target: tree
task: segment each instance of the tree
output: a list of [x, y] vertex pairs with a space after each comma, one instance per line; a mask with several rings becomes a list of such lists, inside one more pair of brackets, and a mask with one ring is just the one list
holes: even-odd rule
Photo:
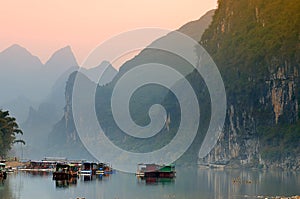
[[4, 111], [0, 109], [0, 156], [5, 157], [7, 153], [11, 148], [14, 143], [19, 142], [25, 144], [24, 140], [18, 139], [16, 139], [16, 135], [19, 134], [23, 135], [23, 133], [21, 129], [19, 127], [17, 123], [15, 118], [9, 116], [9, 111]]

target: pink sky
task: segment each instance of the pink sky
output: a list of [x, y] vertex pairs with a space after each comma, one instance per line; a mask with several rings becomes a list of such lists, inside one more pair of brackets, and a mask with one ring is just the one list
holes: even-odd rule
[[111, 37], [122, 32], [138, 28], [149, 27], [156, 27], [169, 29], [173, 30], [192, 20], [196, 20], [209, 10], [217, 7], [217, 0], [130, 0], [122, 1], [110, 0], [106, 1], [98, 0], [48, 0], [44, 1], [38, 0], [28, 0], [24, 1], [16, 0], [3, 0], [0, 4], [0, 51], [1, 51], [13, 44], [19, 44], [27, 49], [33, 54], [39, 57], [42, 62], [46, 62], [53, 52], [67, 45], [70, 45], [79, 63], [98, 45], [102, 42]]

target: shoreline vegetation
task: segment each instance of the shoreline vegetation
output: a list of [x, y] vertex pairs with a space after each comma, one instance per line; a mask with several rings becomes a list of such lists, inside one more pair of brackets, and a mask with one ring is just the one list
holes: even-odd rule
[[21, 139], [19, 139], [18, 135], [23, 135], [23, 131], [20, 129], [18, 124], [16, 120], [16, 118], [10, 116], [10, 115], [9, 111], [5, 110], [2, 110], [0, 107], [0, 157], [5, 157], [10, 150], [11, 150], [13, 144], [18, 143], [25, 145], [25, 141]]

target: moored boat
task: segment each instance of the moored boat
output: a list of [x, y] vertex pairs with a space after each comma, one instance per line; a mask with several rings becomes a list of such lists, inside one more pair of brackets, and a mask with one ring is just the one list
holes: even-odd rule
[[107, 163], [98, 163], [97, 165], [97, 169], [95, 173], [96, 175], [100, 175], [111, 174], [113, 173], [112, 167]]
[[83, 162], [81, 166], [80, 175], [95, 175], [97, 170], [97, 163], [93, 162]]
[[61, 180], [70, 179], [76, 177], [78, 177], [78, 168], [73, 164], [57, 163], [55, 172], [53, 172], [53, 179], [56, 180]]
[[148, 165], [144, 164], [138, 164], [138, 166], [136, 174], [137, 177], [144, 177], [146, 169], [146, 166]]
[[47, 160], [37, 161], [32, 160], [27, 163], [26, 164], [23, 168], [19, 168], [18, 170], [21, 171], [36, 171], [49, 172], [53, 172], [57, 163], [56, 161], [49, 161]]
[[135, 174], [139, 177], [146, 178], [152, 177], [150, 178], [174, 178], [176, 173], [174, 164], [165, 165], [149, 164], [140, 164], [139, 163], [137, 173]]

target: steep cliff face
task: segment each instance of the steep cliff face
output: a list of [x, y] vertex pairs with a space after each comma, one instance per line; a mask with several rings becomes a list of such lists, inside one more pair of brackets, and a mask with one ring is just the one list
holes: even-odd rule
[[275, 167], [300, 169], [300, 160], [299, 147], [296, 143], [300, 142], [299, 113], [299, 99], [300, 39], [300, 14], [300, 4], [297, 0], [287, 1], [245, 0], [241, 1], [225, 0], [220, 0], [211, 26], [204, 34], [200, 43], [204, 46], [214, 59], [220, 70], [225, 84], [227, 95], [227, 116], [223, 133], [213, 151], [205, 158], [199, 161], [206, 163], [228, 163], [232, 165], [239, 165], [265, 167]]
[[[48, 140], [48, 149], [47, 154], [53, 156], [53, 155], [58, 156], [67, 157], [71, 159], [94, 159], [85, 148], [82, 143], [77, 133], [74, 122], [73, 118], [72, 109], [72, 94], [74, 82], [77, 72], [73, 72], [69, 77], [66, 83], [65, 94], [65, 102], [66, 104], [64, 110], [64, 114], [60, 121], [55, 124], [52, 130], [49, 135]], [[91, 83], [88, 79], [86, 80]]]
[[89, 69], [81, 69], [80, 72], [76, 71], [71, 73], [66, 83], [65, 90], [65, 103], [64, 112], [63, 116], [60, 121], [55, 124], [52, 130], [49, 135], [48, 142], [49, 149], [48, 154], [52, 156], [54, 155], [63, 156], [70, 158], [83, 159], [87, 159], [91, 160], [94, 159], [87, 150], [84, 146], [79, 137], [76, 129], [73, 117], [72, 106], [72, 101], [73, 89], [75, 78], [80, 76], [81, 82], [85, 88], [89, 88], [94, 86], [98, 80], [97, 78], [97, 74], [103, 74], [103, 78], [98, 84], [99, 86], [107, 84], [117, 72], [111, 64], [106, 68], [108, 62], [104, 62], [96, 67]]

